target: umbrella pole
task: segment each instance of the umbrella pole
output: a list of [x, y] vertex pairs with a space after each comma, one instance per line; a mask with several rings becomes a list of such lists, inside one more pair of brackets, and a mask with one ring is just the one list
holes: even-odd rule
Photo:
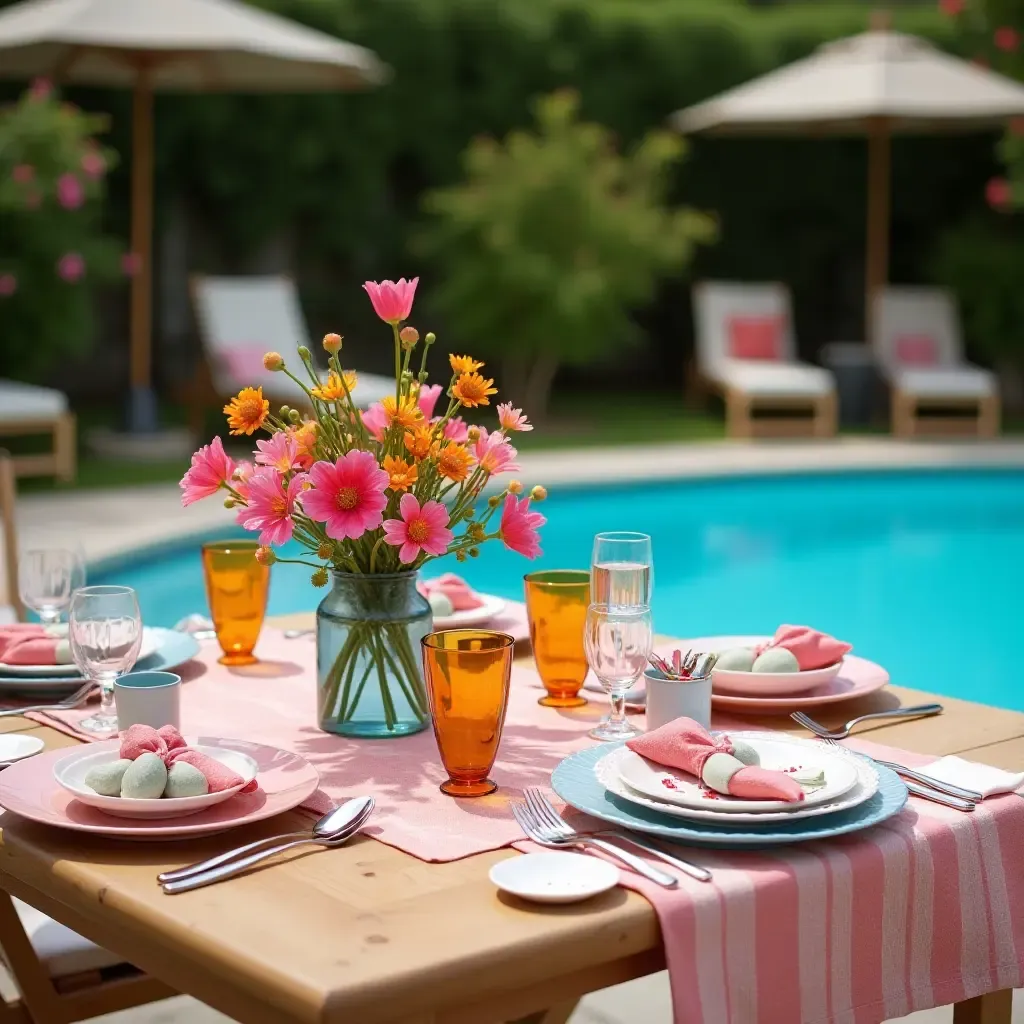
[[891, 168], [891, 136], [886, 118], [872, 118], [868, 126], [867, 234], [865, 276], [865, 336], [870, 344], [874, 344], [872, 312], [874, 297], [887, 284], [889, 251]]
[[139, 63], [133, 98], [132, 122], [131, 217], [131, 251], [139, 257], [140, 266], [131, 283], [130, 346], [130, 378], [131, 384], [128, 424], [130, 432], [153, 432], [158, 426], [156, 398], [152, 388], [151, 371], [152, 268], [153, 196], [153, 103], [152, 70], [148, 62]]

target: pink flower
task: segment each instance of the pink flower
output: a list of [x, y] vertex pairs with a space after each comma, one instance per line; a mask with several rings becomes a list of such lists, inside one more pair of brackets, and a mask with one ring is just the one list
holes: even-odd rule
[[438, 399], [442, 391], [442, 385], [424, 385], [420, 387], [417, 403], [425, 419], [429, 420], [432, 416]]
[[994, 210], [1007, 211], [1012, 203], [1013, 195], [1011, 184], [1004, 178], [996, 177], [987, 182], [985, 193], [987, 202]]
[[947, 16], [954, 17], [960, 14], [964, 8], [964, 0], [939, 0], [939, 7], [941, 12]]
[[239, 510], [236, 521], [247, 530], [260, 531], [259, 540], [261, 545], [283, 544], [292, 537], [295, 525], [293, 517], [296, 501], [302, 490], [306, 478], [304, 474], [296, 474], [286, 485], [284, 476], [273, 469], [265, 468], [255, 471], [248, 483], [247, 507]]
[[408, 318], [410, 314], [418, 281], [418, 277], [408, 281], [403, 278], [396, 282], [386, 280], [379, 283], [368, 281], [362, 286], [369, 296], [375, 312], [385, 322], [395, 324]]
[[389, 418], [386, 411], [381, 403], [377, 401], [366, 410], [362, 412], [362, 422], [371, 435], [378, 441], [382, 441], [389, 424]]
[[513, 408], [511, 402], [498, 404], [497, 409], [500, 426], [506, 430], [515, 431], [532, 431], [533, 427], [519, 408]]
[[459, 443], [464, 443], [468, 437], [468, 426], [461, 417], [455, 416], [446, 423], [443, 432], [443, 436], [447, 439]]
[[993, 37], [994, 44], [999, 49], [1005, 52], [1012, 52], [1018, 50], [1020, 43], [1020, 34], [1016, 29], [1010, 26], [1001, 26], [995, 30]]
[[321, 461], [314, 463], [309, 472], [309, 478], [313, 486], [303, 495], [303, 509], [309, 517], [326, 525], [327, 536], [335, 540], [356, 539], [368, 530], [375, 529], [381, 524], [387, 501], [385, 490], [389, 484], [389, 474], [380, 468], [373, 454], [365, 451], [353, 450], [333, 463]]
[[75, 252], [70, 252], [63, 255], [58, 262], [57, 267], [58, 275], [66, 282], [73, 283], [79, 280], [85, 272], [85, 262], [82, 256]]
[[60, 176], [57, 183], [57, 196], [59, 204], [64, 208], [70, 210], [78, 209], [84, 202], [84, 190], [78, 178], [69, 172]]
[[5, 298], [14, 295], [17, 290], [17, 280], [14, 274], [10, 273], [2, 273], [0, 276], [0, 296]]
[[180, 486], [183, 492], [182, 505], [187, 506], [199, 500], [213, 495], [230, 479], [235, 471], [235, 462], [225, 453], [221, 438], [216, 436], [209, 445], [202, 447], [192, 455], [190, 467], [180, 481]]
[[299, 467], [299, 455], [298, 444], [293, 435], [280, 431], [267, 440], [260, 440], [256, 442], [258, 452], [255, 456], [255, 461], [258, 465], [270, 467], [281, 473], [287, 473]]
[[121, 258], [121, 265], [122, 273], [128, 277], [134, 277], [142, 270], [142, 258], [140, 254], [132, 252], [125, 252]]
[[83, 173], [90, 179], [95, 180], [101, 177], [104, 173], [106, 169], [106, 164], [102, 155], [96, 150], [90, 148], [82, 157], [80, 164]]
[[508, 494], [505, 499], [501, 517], [500, 536], [507, 547], [531, 559], [535, 558], [541, 554], [538, 531], [546, 522], [546, 518], [541, 513], [529, 511], [530, 497], [517, 499], [515, 495]]
[[53, 86], [51, 81], [44, 77], [38, 77], [32, 83], [30, 90], [30, 98], [35, 101], [42, 101], [48, 99], [53, 91]]
[[427, 501], [422, 507], [414, 495], [408, 492], [403, 494], [400, 503], [400, 519], [391, 519], [384, 522], [384, 539], [386, 543], [400, 548], [399, 557], [402, 563], [412, 563], [424, 552], [436, 556], [445, 554], [454, 534], [447, 526], [449, 515], [446, 505], [437, 501]]
[[233, 486], [236, 492], [245, 499], [248, 499], [249, 487], [249, 482], [257, 469], [251, 461], [242, 461], [237, 464], [233, 474]]
[[504, 435], [497, 431], [488, 433], [485, 428], [480, 428], [480, 437], [474, 445], [474, 454], [479, 466], [491, 475], [517, 471], [521, 468], [514, 461], [517, 455], [517, 450], [507, 439]]
[[19, 184], [26, 184], [30, 182], [34, 179], [35, 171], [33, 166], [29, 164], [18, 164], [12, 168], [11, 176], [13, 181]]

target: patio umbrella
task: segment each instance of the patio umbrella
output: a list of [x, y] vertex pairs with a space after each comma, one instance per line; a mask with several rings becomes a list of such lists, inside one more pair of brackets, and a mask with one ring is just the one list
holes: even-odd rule
[[998, 126], [1010, 117], [1024, 115], [1024, 85], [942, 52], [921, 38], [887, 30], [885, 17], [875, 19], [874, 30], [823, 45], [814, 54], [673, 115], [672, 122], [683, 133], [703, 131], [724, 134], [799, 133], [868, 136], [868, 188], [865, 328], [870, 332], [872, 295], [887, 282], [890, 215], [890, 149], [892, 133], [959, 132]]
[[131, 249], [141, 256], [142, 267], [131, 284], [131, 385], [130, 426], [136, 430], [155, 429], [156, 416], [151, 377], [151, 263], [153, 204], [153, 95], [156, 90], [185, 91], [303, 92], [345, 89], [383, 81], [386, 70], [372, 52], [247, 5], [239, 0], [25, 0], [0, 12], [0, 75], [10, 78], [45, 76], [63, 83], [129, 88], [133, 90], [131, 200]]

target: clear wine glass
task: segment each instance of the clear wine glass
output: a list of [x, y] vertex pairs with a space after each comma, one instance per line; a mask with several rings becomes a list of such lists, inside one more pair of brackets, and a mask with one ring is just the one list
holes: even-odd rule
[[74, 565], [72, 574], [71, 587], [72, 597], [79, 590], [87, 585], [87, 575], [86, 558], [84, 549], [81, 543], [76, 541], [72, 544], [71, 549], [74, 559]]
[[72, 655], [83, 676], [96, 680], [101, 686], [101, 703], [96, 713], [78, 724], [78, 728], [88, 732], [106, 734], [117, 731], [118, 726], [113, 697], [113, 684], [117, 677], [131, 670], [138, 656], [142, 640], [142, 621], [136, 594], [132, 588], [121, 586], [92, 586], [79, 589], [72, 599], [69, 620], [69, 637]]
[[653, 565], [651, 537], [642, 533], [618, 531], [596, 534], [592, 556], [591, 597], [592, 603], [618, 607], [646, 607], [650, 605], [652, 587]]
[[59, 622], [71, 599], [75, 575], [76, 557], [73, 551], [65, 548], [28, 549], [19, 557], [19, 592], [23, 603], [37, 614], [44, 625], [52, 625]]
[[627, 721], [625, 714], [625, 694], [637, 681], [644, 671], [652, 648], [652, 625], [650, 609], [646, 607], [627, 607], [592, 604], [587, 613], [584, 638], [588, 664], [610, 697], [612, 711], [588, 735], [600, 740], [619, 740], [638, 735], [642, 732]]

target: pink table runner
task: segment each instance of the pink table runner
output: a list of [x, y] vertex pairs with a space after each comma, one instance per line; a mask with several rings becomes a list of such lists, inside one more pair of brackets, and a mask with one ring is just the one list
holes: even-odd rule
[[[900, 816], [862, 834], [764, 852], [692, 851], [692, 858], [714, 870], [711, 885], [683, 879], [678, 890], [667, 891], [623, 872], [622, 883], [642, 893], [659, 913], [678, 1024], [866, 1024], [1024, 983], [1024, 799], [1011, 795], [985, 801], [972, 816], [914, 798]], [[585, 733], [605, 709], [599, 698], [584, 708], [561, 712], [539, 706], [540, 682], [530, 669], [515, 668], [506, 726], [493, 776], [501, 788], [493, 796], [469, 801], [450, 800], [436, 788], [445, 777], [430, 730], [399, 741], [352, 741], [322, 733], [315, 727], [315, 647], [309, 638], [288, 641], [268, 629], [258, 649], [262, 664], [232, 671], [216, 664], [217, 645], [207, 642], [199, 658], [183, 668], [182, 732], [242, 737], [291, 749], [308, 758], [321, 772], [321, 788], [309, 804], [317, 812], [339, 799], [370, 792], [379, 802], [369, 833], [425, 861], [446, 861], [510, 845], [526, 846], [507, 806], [527, 785], [549, 786], [552, 769], [563, 757], [592, 743]], [[930, 758], [856, 741], [863, 750], [916, 766]], [[78, 736], [75, 725], [87, 711], [34, 716]], [[716, 726], [748, 728], [750, 723], [716, 717]]]

